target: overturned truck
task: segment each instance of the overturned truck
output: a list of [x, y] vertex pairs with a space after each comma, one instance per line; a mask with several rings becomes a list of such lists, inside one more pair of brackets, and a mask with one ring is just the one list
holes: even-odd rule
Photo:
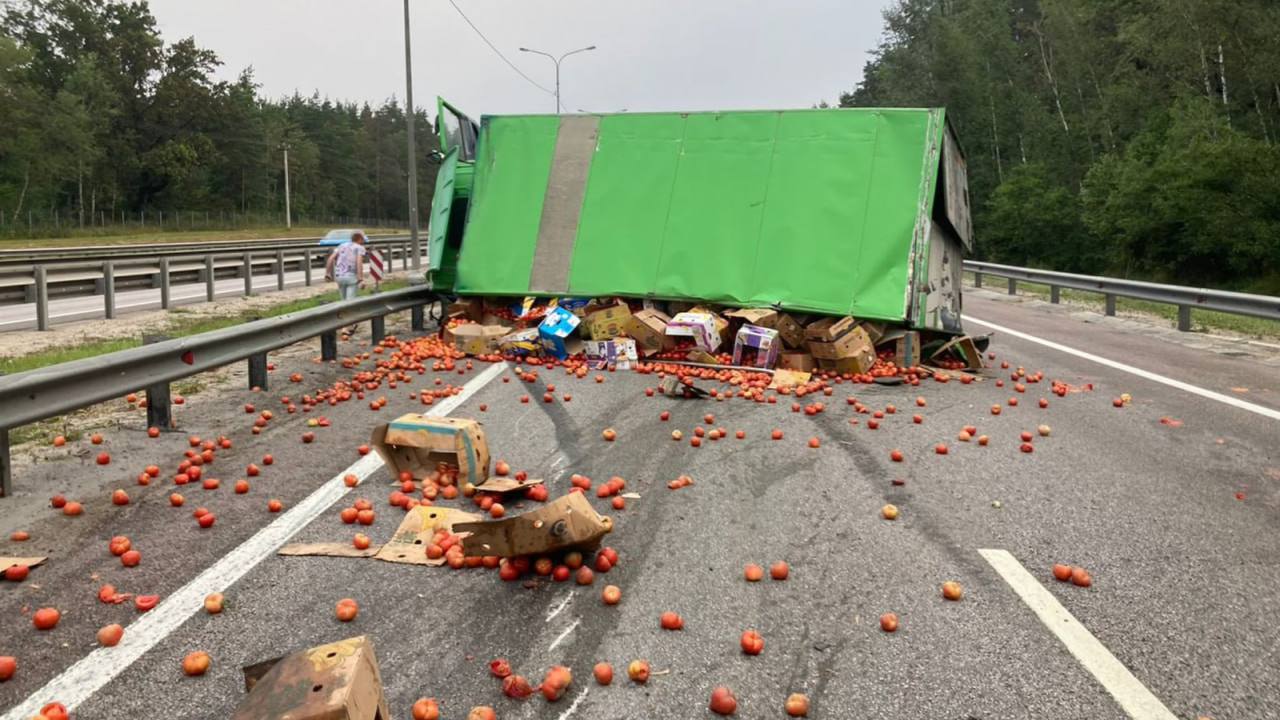
[[961, 259], [973, 243], [965, 160], [943, 109], [831, 109], [720, 112], [486, 116], [477, 124], [441, 100], [439, 128], [445, 156], [437, 180], [430, 223], [431, 282], [437, 289], [463, 296], [602, 297], [698, 302], [844, 316], [951, 334], [961, 333]]

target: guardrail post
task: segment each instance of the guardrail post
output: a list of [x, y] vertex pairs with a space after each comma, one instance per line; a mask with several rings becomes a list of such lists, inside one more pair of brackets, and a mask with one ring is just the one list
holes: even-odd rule
[[243, 253], [243, 266], [242, 270], [244, 281], [244, 296], [251, 296], [253, 287], [252, 284], [252, 260], [251, 253]]
[[12, 476], [11, 461], [9, 439], [9, 428], [0, 428], [0, 497], [6, 497], [12, 495]]
[[1109, 294], [1105, 294], [1105, 316], [1116, 316], [1116, 295], [1108, 293]]
[[425, 331], [425, 308], [421, 305], [417, 305], [411, 308], [411, 329], [415, 331]]
[[[157, 427], [163, 431], [169, 429], [173, 426], [169, 383], [167, 381], [153, 383], [145, 388], [147, 407], [147, 427]], [[144, 335], [142, 344], [147, 345], [157, 343], [169, 339], [166, 335]]]
[[278, 248], [276, 252], [277, 276], [277, 289], [282, 292], [285, 288], [285, 264], [283, 250]]
[[402, 269], [407, 270], [410, 268], [410, 264], [409, 247], [407, 243], [401, 243]]
[[1050, 285], [1050, 302], [1053, 304], [1060, 304], [1060, 288], [1055, 285]]
[[208, 302], [213, 302], [215, 298], [215, 279], [214, 260], [212, 255], [205, 255], [205, 269], [206, 291], [206, 297]]
[[1008, 283], [1008, 295], [1017, 295], [1017, 280], [1014, 278], [1008, 278], [1007, 285]]
[[268, 385], [267, 356], [266, 352], [251, 354], [248, 358], [248, 384], [250, 389], [258, 388], [264, 391], [268, 389]]
[[303, 262], [304, 270], [304, 277], [305, 285], [309, 287], [312, 285], [312, 254], [309, 248], [304, 250], [304, 258]]
[[170, 272], [170, 261], [169, 257], [165, 256], [160, 258], [159, 268], [160, 282], [160, 296], [161, 308], [165, 310], [169, 309], [171, 301]]
[[979, 272], [974, 272], [974, 288], [983, 288], [983, 273]]
[[1177, 329], [1180, 331], [1187, 332], [1192, 330], [1191, 313], [1192, 309], [1190, 305], [1179, 305], [1178, 310]]
[[376, 316], [371, 319], [371, 345], [376, 345], [382, 341], [385, 337], [385, 316]]
[[106, 319], [113, 319], [115, 314], [115, 291], [114, 266], [111, 260], [103, 263], [104, 305], [104, 315]]
[[49, 328], [49, 316], [47, 270], [45, 266], [37, 265], [34, 272], [36, 316], [37, 320], [37, 329], [46, 332]]
[[333, 361], [337, 359], [337, 331], [329, 331], [320, 334], [321, 346], [321, 361]]

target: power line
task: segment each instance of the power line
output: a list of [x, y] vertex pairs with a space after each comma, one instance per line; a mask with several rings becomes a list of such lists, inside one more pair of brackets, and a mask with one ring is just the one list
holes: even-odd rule
[[449, 0], [449, 3], [462, 18], [494, 53], [498, 55], [509, 67], [524, 79], [534, 86], [546, 93], [552, 95], [556, 94], [553, 91], [539, 84], [522, 71], [499, 50], [467, 16], [453, 0]]

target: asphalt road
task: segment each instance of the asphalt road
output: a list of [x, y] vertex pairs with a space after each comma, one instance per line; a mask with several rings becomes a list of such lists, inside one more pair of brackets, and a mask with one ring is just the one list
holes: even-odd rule
[[[105, 317], [104, 296], [93, 295], [53, 299], [49, 300], [49, 322], [53, 324]], [[117, 291], [115, 297], [115, 313], [119, 315], [137, 311], [161, 309], [160, 288], [142, 289]], [[0, 305], [0, 332], [36, 328], [36, 306], [31, 303]], [[171, 285], [170, 306], [202, 303], [207, 301], [207, 290], [204, 282]], [[215, 280], [215, 298], [243, 296], [244, 292], [244, 278]], [[278, 290], [277, 275], [254, 275], [252, 281], [254, 295]], [[285, 273], [285, 288], [305, 285], [305, 273], [300, 270]], [[323, 269], [313, 271], [313, 283], [323, 283]]]
[[[837, 384], [817, 417], [792, 412], [790, 397], [774, 405], [645, 397], [654, 377], [618, 371], [599, 384], [544, 370], [537, 385], [556, 384], [554, 404], [503, 368], [489, 383], [477, 380], [490, 366], [438, 378], [475, 389], [451, 414], [482, 419], [494, 456], [549, 482], [553, 497], [567, 490], [572, 472], [601, 481], [620, 474], [641, 497], [615, 512], [590, 493], [591, 502], [616, 519], [607, 543], [621, 555], [620, 565], [592, 585], [503, 583], [495, 572], [387, 564], [374, 560], [245, 554], [289, 518], [266, 512], [266, 499], [320, 511], [290, 541], [345, 541], [355, 532], [337, 517], [357, 496], [372, 500], [379, 518], [367, 531], [376, 543], [389, 539], [401, 512], [386, 505], [391, 476], [382, 468], [349, 493], [338, 481], [374, 424], [423, 407], [407, 396], [435, 374], [385, 393], [390, 403], [378, 412], [357, 401], [322, 409], [332, 423], [311, 446], [300, 443], [305, 416], [279, 412], [262, 435], [254, 436], [242, 404], [279, 409], [279, 395], [319, 389], [350, 371], [280, 355], [270, 394], [230, 387], [192, 397], [179, 413], [183, 432], [147, 439], [141, 417], [104, 432], [112, 464], [95, 466], [96, 449], [81, 439], [18, 471], [18, 496], [1, 501], [0, 532], [28, 529], [33, 539], [21, 545], [0, 539], [0, 553], [51, 556], [23, 583], [0, 583], [0, 655], [18, 656], [18, 673], [0, 689], [0, 719], [28, 720], [27, 697], [87, 695], [74, 711], [76, 719], [228, 717], [244, 695], [239, 668], [287, 652], [364, 633], [373, 640], [393, 717], [404, 719], [418, 696], [438, 697], [446, 718], [461, 718], [472, 705], [493, 705], [501, 718], [703, 718], [712, 687], [732, 687], [743, 718], [784, 718], [783, 701], [792, 691], [808, 694], [814, 718], [1093, 718], [1166, 717], [1132, 711], [1133, 696], [1113, 697], [1086, 667], [1098, 657], [1060, 640], [978, 550], [1005, 550], [1176, 718], [1280, 718], [1280, 573], [1280, 452], [1277, 448], [1280, 366], [1214, 352], [1050, 308], [972, 292], [965, 298], [972, 332], [979, 319], [1143, 369], [1248, 403], [1235, 406], [998, 331], [992, 343], [998, 365], [975, 384], [925, 382], [917, 389]], [[220, 491], [187, 490], [183, 509], [168, 506], [169, 481], [138, 488], [131, 479], [146, 464], [159, 464], [166, 479], [186, 448], [187, 433], [233, 440], [209, 471], [225, 480]], [[553, 663], [572, 667], [574, 683], [560, 703], [504, 698], [486, 665], [501, 656], [535, 684]], [[95, 599], [103, 583], [173, 599], [145, 615]], [[747, 436], [690, 446], [688, 437], [705, 415]], [[128, 570], [106, 552], [106, 541], [123, 532], [143, 553], [142, 565]], [[743, 565], [787, 560], [790, 580], [745, 583]], [[211, 617], [189, 601], [190, 587], [224, 589], [230, 607]], [[1095, 581], [1087, 590], [1052, 580], [1055, 561], [1086, 566]], [[244, 496], [231, 493], [229, 484], [269, 451], [275, 458]], [[178, 668], [183, 655], [199, 648], [214, 658], [207, 676], [187, 679]], [[851, 394], [873, 408], [898, 407], [875, 431], [845, 403]], [[641, 688], [625, 679], [625, 665], [639, 657], [665, 672]], [[94, 651], [96, 629], [113, 621], [127, 626], [122, 646]], [[53, 631], [35, 632], [28, 613], [44, 605], [62, 609], [64, 619]], [[85, 515], [69, 519], [46, 506], [58, 490], [86, 503]], [[760, 631], [767, 646], [758, 658], [742, 655], [737, 638], [748, 627]], [[1017, 394], [1002, 361], [1046, 377]], [[345, 596], [360, 602], [360, 616], [348, 625], [334, 619], [333, 606]], [[614, 686], [595, 686], [590, 667], [601, 660], [615, 665]], [[201, 531], [190, 516], [197, 504], [214, 510], [218, 524]], [[657, 618], [666, 609], [683, 615], [684, 631], [662, 631]], [[966, 424], [991, 437], [987, 448], [955, 439]], [[621, 605], [602, 606], [598, 594], [606, 582], [623, 588]], [[965, 599], [947, 603], [939, 593], [944, 580], [960, 581]], [[889, 610], [901, 616], [901, 630], [884, 634], [876, 618]], [[1052, 427], [1022, 454], [1018, 433]], [[1078, 389], [1061, 399], [1049, 393], [1050, 378]], [[130, 491], [130, 506], [109, 504], [115, 486]], [[696, 484], [673, 492], [665, 483], [683, 473]], [[894, 523], [878, 516], [886, 501], [902, 508]], [[48, 686], [70, 668], [77, 683]], [[617, 429], [617, 442], [602, 441], [605, 426]], [[1123, 409], [1111, 405], [1124, 392], [1132, 399]]]

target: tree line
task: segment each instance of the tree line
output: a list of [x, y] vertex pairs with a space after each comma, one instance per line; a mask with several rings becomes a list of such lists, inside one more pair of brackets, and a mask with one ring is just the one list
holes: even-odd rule
[[[288, 146], [292, 208], [295, 216], [354, 216], [404, 223], [408, 215], [405, 111], [393, 98], [377, 106], [335, 101], [317, 95], [264, 99], [249, 68], [233, 82], [215, 79], [222, 62], [190, 37], [166, 44], [146, 3], [115, 0], [15, 0], [0, 12], [0, 212], [7, 211], [11, 220], [54, 212], [76, 224], [93, 224], [94, 218], [200, 212], [218, 214], [284, 213], [283, 149]], [[425, 111], [415, 113], [421, 183], [420, 207], [429, 207], [435, 167], [431, 151], [439, 146]]]
[[984, 259], [1021, 265], [1270, 292], [1280, 291], [1280, 66], [1280, 3], [1266, 0], [899, 0], [884, 12], [884, 36], [855, 89], [841, 96], [841, 106], [945, 106], [967, 154], [979, 252]]

